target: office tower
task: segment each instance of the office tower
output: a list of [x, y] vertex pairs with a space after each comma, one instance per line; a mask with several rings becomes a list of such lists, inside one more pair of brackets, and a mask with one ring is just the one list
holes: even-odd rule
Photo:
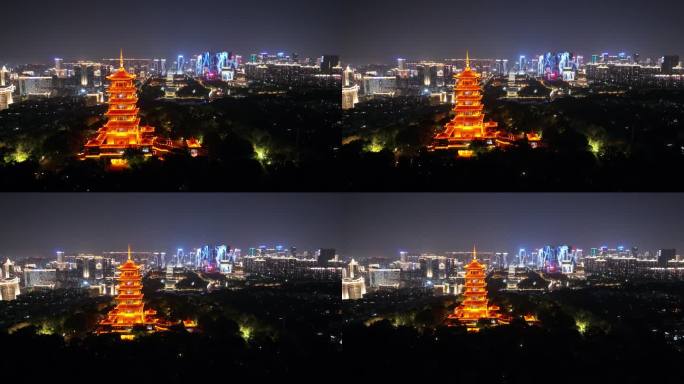
[[679, 56], [677, 55], [668, 55], [663, 57], [663, 61], [662, 63], [661, 70], [663, 74], [673, 74], [673, 68], [678, 66], [679, 64]]
[[657, 257], [658, 265], [663, 266], [667, 266], [668, 261], [671, 260], [675, 259], [676, 255], [676, 249], [660, 249], [659, 251], [658, 249]]
[[19, 82], [19, 92], [21, 97], [31, 97], [36, 96], [49, 97], [52, 92], [52, 77], [40, 76], [21, 76], [18, 78]]
[[320, 67], [322, 73], [327, 74], [332, 74], [334, 68], [338, 66], [340, 61], [339, 56], [335, 55], [325, 55], [321, 58], [321, 62]]
[[334, 259], [335, 257], [335, 249], [319, 249], [318, 253], [318, 257], [317, 260], [319, 265], [326, 265], [329, 261]]
[[406, 59], [402, 58], [398, 58], [397, 61], [397, 69], [401, 71], [405, 70], [406, 69], [405, 65], [406, 63]]

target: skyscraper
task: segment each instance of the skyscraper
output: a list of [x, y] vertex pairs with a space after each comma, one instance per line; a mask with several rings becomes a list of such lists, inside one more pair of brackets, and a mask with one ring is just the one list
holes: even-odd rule
[[336, 253], [335, 249], [319, 249], [318, 254], [318, 259], [317, 257], [318, 262], [320, 265], [324, 265], [335, 258]]
[[679, 64], [679, 56], [677, 55], [667, 55], [663, 57], [663, 61], [662, 65], [661, 70], [663, 74], [673, 74], [673, 68], [678, 66]]
[[671, 260], [675, 259], [676, 255], [676, 250], [674, 249], [660, 249], [657, 254], [657, 258], [659, 266], [667, 266], [668, 261]]
[[332, 74], [333, 70], [335, 67], [339, 66], [340, 61], [339, 56], [335, 55], [324, 55], [321, 60], [320, 69], [321, 67], [321, 72], [325, 74]]

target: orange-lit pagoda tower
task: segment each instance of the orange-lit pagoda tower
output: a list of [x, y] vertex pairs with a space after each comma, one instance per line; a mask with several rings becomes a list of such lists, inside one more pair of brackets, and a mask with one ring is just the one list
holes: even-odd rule
[[118, 267], [120, 274], [118, 278], [117, 293], [116, 299], [117, 304], [115, 308], [110, 311], [105, 319], [100, 322], [100, 328], [96, 333], [110, 333], [114, 332], [122, 334], [122, 338], [129, 334], [134, 326], [139, 325], [147, 326], [148, 330], [153, 331], [164, 329], [169, 325], [160, 321], [156, 316], [156, 311], [152, 309], [145, 310], [144, 307], [142, 289], [142, 277], [140, 273], [140, 267], [132, 260], [130, 246], [128, 247], [128, 258], [125, 263]]
[[491, 320], [495, 323], [509, 323], [510, 319], [499, 313], [500, 307], [493, 305], [489, 305], [485, 280], [486, 274], [485, 266], [478, 261], [475, 246], [473, 249], [473, 259], [466, 267], [464, 299], [463, 301], [448, 318], [458, 321], [467, 327], [468, 331], [475, 332], [479, 331], [478, 324], [478, 320], [485, 319]]
[[435, 136], [433, 144], [428, 147], [429, 151], [453, 149], [458, 150], [459, 156], [468, 157], [473, 156], [473, 151], [468, 149], [473, 141], [481, 140], [490, 146], [511, 144], [511, 139], [496, 130], [498, 123], [491, 121], [485, 122], [483, 113], [482, 92], [480, 85], [481, 75], [470, 67], [469, 53], [466, 57], [466, 67], [461, 73], [454, 75], [456, 82], [454, 93], [455, 104], [454, 109], [455, 117], [446, 125], [444, 130]]
[[127, 72], [124, 67], [123, 53], [121, 52], [119, 69], [106, 78], [110, 81], [110, 86], [107, 92], [109, 108], [105, 115], [108, 120], [98, 131], [95, 137], [86, 142], [83, 158], [110, 158], [112, 166], [125, 166], [124, 154], [127, 149], [134, 149], [139, 150], [146, 156], [161, 156], [176, 147], [170, 139], [161, 138], [154, 135], [154, 127], [140, 125], [137, 91], [134, 83], [136, 76]]

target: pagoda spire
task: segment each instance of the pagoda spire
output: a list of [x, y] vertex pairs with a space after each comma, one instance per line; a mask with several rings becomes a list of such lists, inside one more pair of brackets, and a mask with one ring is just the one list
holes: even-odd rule
[[120, 69], [124, 69], [124, 62], [123, 55], [123, 51], [124, 50], [120, 49]]
[[131, 248], [129, 243], [128, 248], [128, 260], [131, 260]]
[[477, 246], [473, 245], [473, 260], [476, 260], [477, 258], [476, 247]]
[[470, 61], [469, 56], [469, 52], [467, 49], [466, 54], [466, 69], [470, 69]]

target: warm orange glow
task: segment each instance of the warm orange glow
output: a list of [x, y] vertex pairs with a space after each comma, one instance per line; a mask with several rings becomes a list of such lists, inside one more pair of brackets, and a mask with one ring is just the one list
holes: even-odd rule
[[429, 150], [459, 149], [459, 156], [466, 157], [472, 157], [474, 152], [467, 149], [474, 140], [481, 140], [492, 146], [511, 142], [509, 137], [496, 130], [498, 124], [492, 121], [484, 122], [485, 116], [483, 112], [482, 93], [480, 85], [480, 75], [470, 67], [469, 53], [467, 53], [466, 62], [466, 68], [460, 73], [455, 75], [456, 83], [454, 94], [455, 106], [453, 110], [456, 116], [445, 126], [445, 130], [435, 136], [433, 144], [428, 147]]
[[[145, 310], [144, 306], [142, 290], [142, 276], [140, 272], [141, 267], [134, 262], [131, 256], [131, 250], [129, 245], [128, 250], [128, 257], [125, 263], [118, 267], [120, 273], [117, 279], [118, 280], [116, 301], [116, 307], [109, 312], [106, 318], [102, 320], [96, 333], [100, 334], [105, 333], [121, 333], [122, 340], [130, 340], [134, 338], [131, 332], [134, 326], [139, 325], [146, 326], [148, 331], [158, 331], [167, 330], [173, 323], [163, 320], [157, 317], [157, 312], [152, 309]], [[197, 325], [191, 321], [184, 321], [185, 328], [193, 328]]]
[[456, 308], [453, 314], [449, 315], [449, 319], [453, 319], [458, 321], [465, 325], [470, 332], [479, 332], [478, 321], [482, 319], [488, 319], [497, 323], [507, 323], [511, 320], [499, 313], [499, 307], [494, 305], [489, 305], [489, 300], [487, 296], [485, 266], [478, 261], [475, 248], [473, 248], [473, 260], [464, 268], [466, 269], [464, 299], [460, 306]]
[[123, 53], [121, 53], [120, 62], [120, 68], [106, 78], [111, 82], [107, 91], [108, 97], [108, 110], [105, 114], [108, 120], [85, 145], [83, 158], [111, 158], [111, 165], [115, 168], [124, 167], [128, 164], [114, 160], [122, 158], [127, 149], [141, 150], [146, 157], [153, 156], [160, 156], [178, 147], [170, 139], [155, 136], [155, 127], [140, 125], [137, 91], [135, 84], [136, 76], [128, 73], [124, 67]]

